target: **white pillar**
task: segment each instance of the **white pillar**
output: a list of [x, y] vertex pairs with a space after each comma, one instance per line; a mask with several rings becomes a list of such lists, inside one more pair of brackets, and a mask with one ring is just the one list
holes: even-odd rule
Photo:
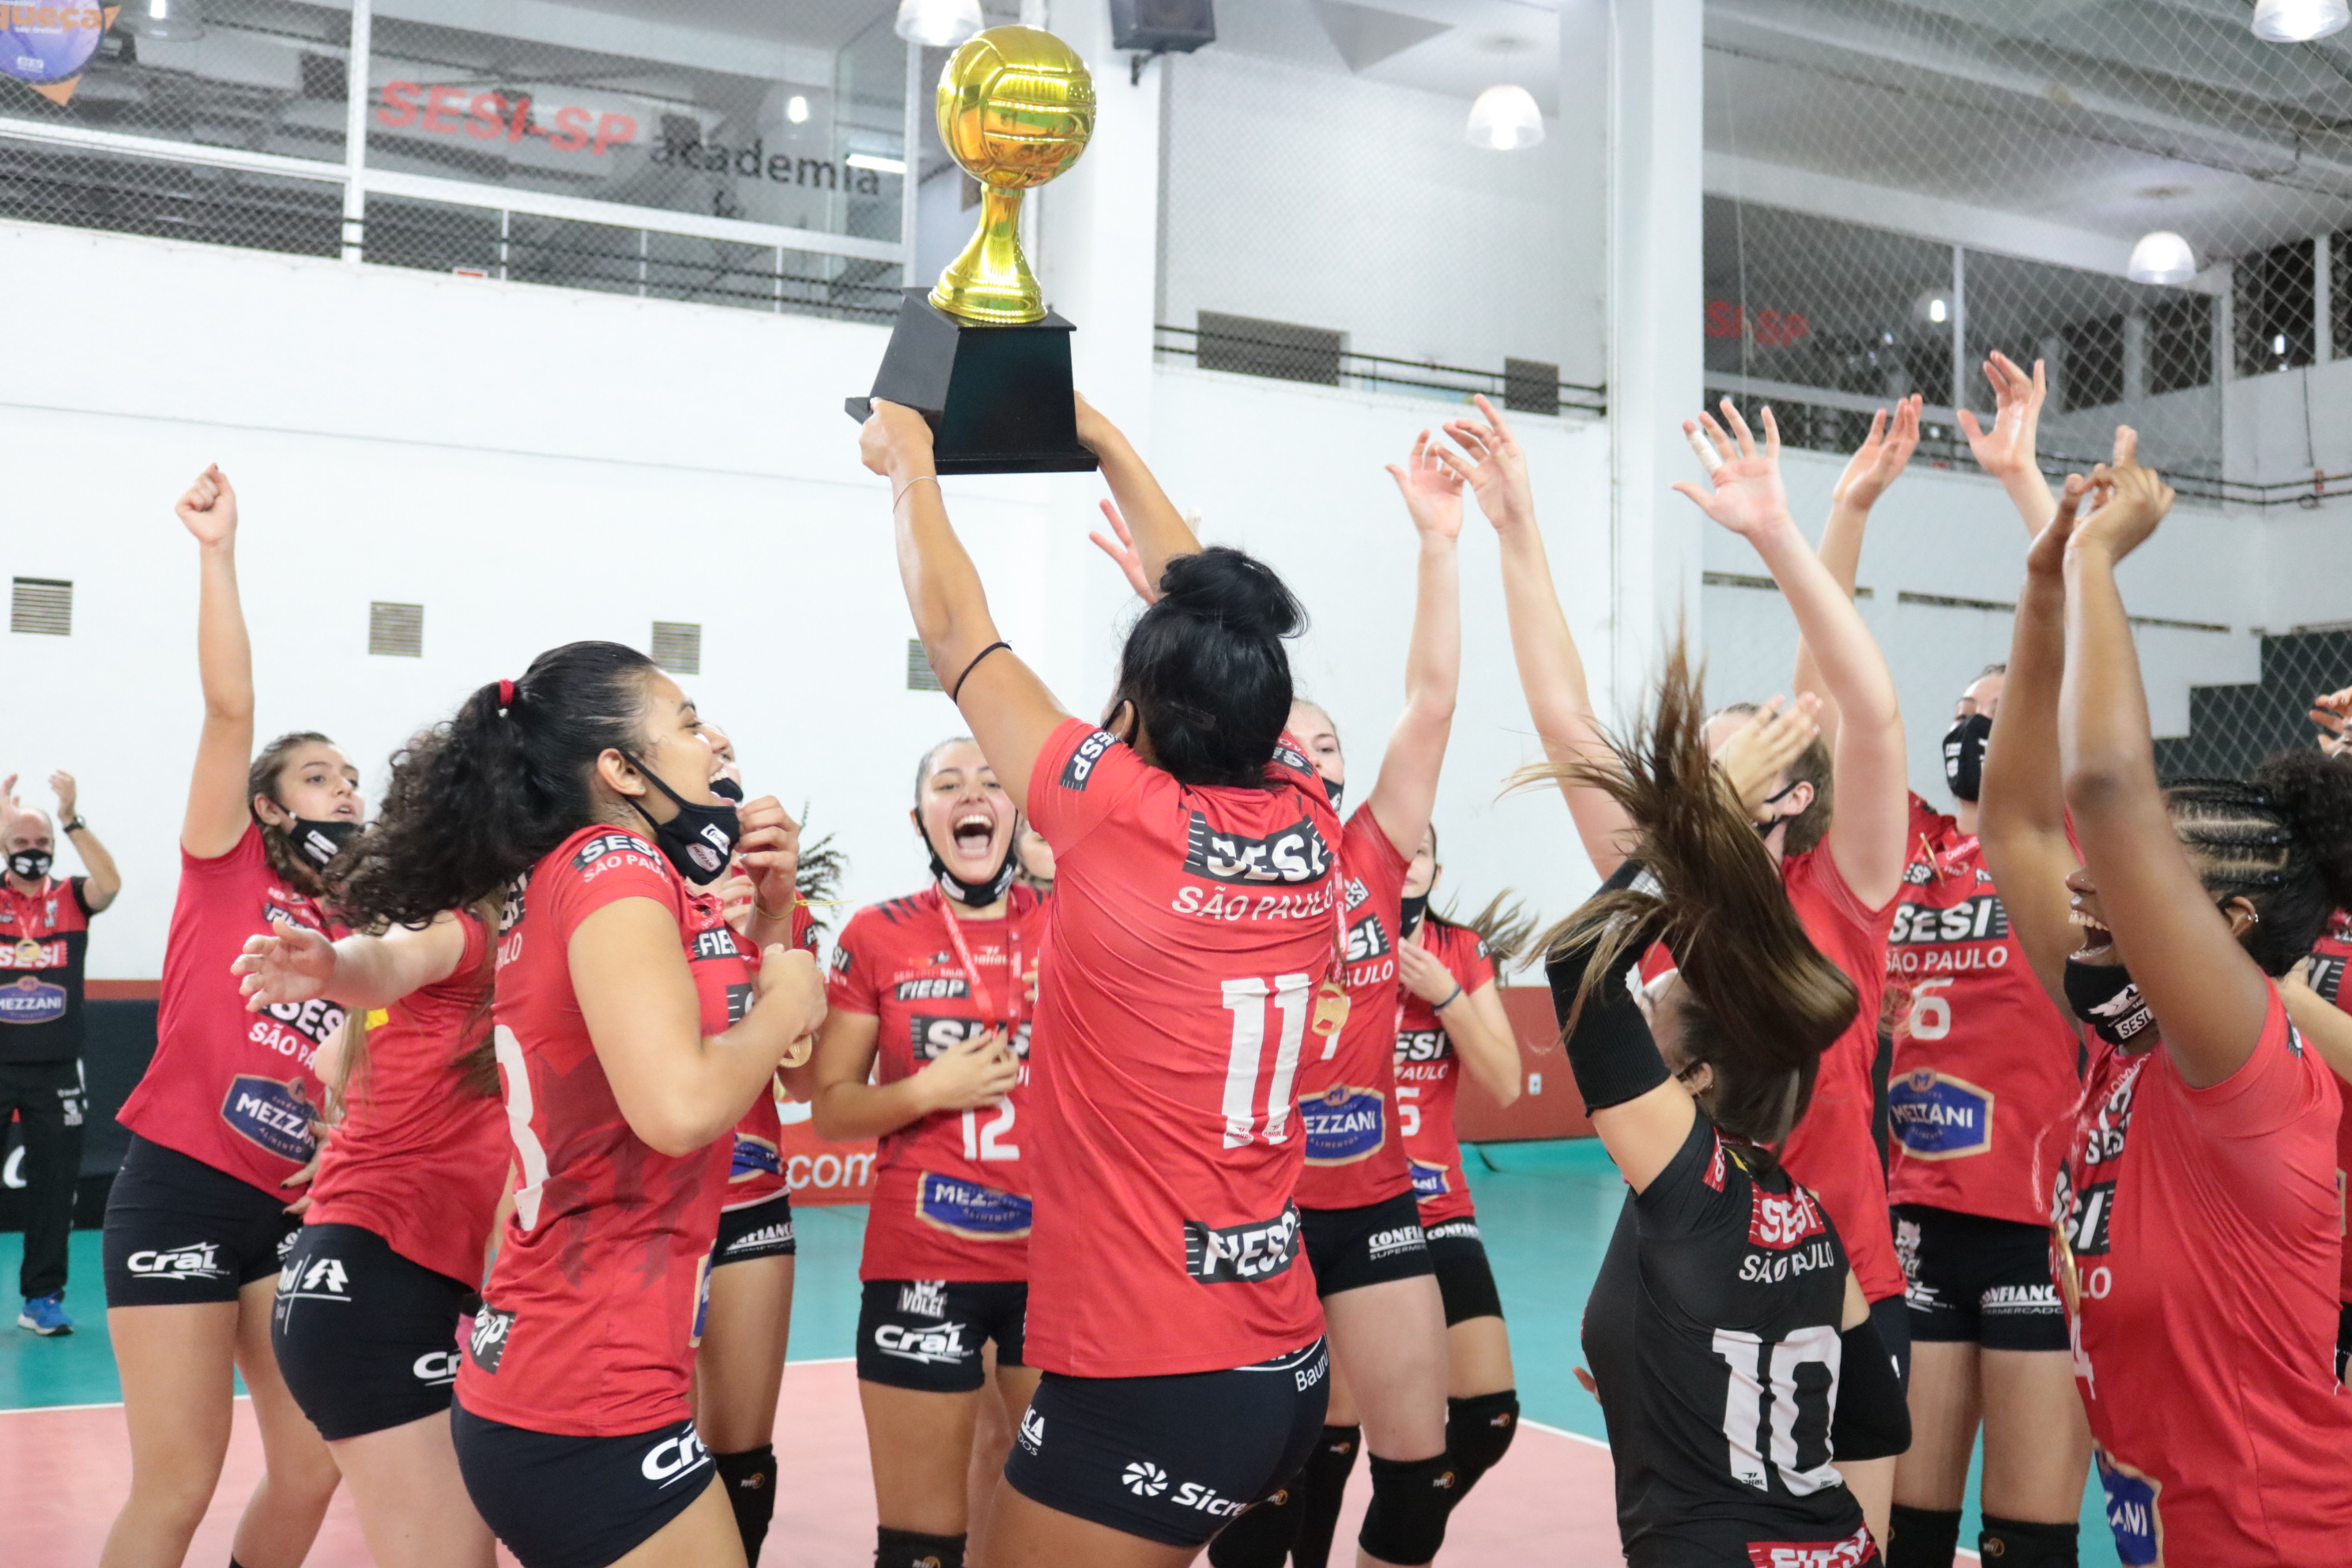
[[[1606, 691], [1618, 721], [1640, 710], [1679, 621], [1696, 653], [1701, 646], [1701, 515], [1667, 486], [1698, 473], [1679, 423], [1697, 413], [1703, 391], [1703, 7], [1700, 0], [1612, 0], [1607, 52], [1612, 176], [1610, 205], [1612, 318], [1609, 395], [1613, 477], [1610, 567], [1613, 589]], [[1580, 7], [1570, 6], [1562, 16], [1564, 70], [1576, 68], [1570, 38]], [[1563, 576], [1587, 563], [1563, 560], [1555, 566]]]

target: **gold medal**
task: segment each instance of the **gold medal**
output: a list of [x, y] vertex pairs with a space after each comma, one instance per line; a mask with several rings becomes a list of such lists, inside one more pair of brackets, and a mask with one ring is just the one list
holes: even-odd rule
[[1314, 1033], [1332, 1042], [1342, 1029], [1349, 1015], [1350, 1005], [1344, 987], [1336, 978], [1326, 978], [1318, 988], [1310, 1026]]
[[43, 944], [28, 937], [20, 940], [16, 946], [16, 966], [22, 968], [42, 968], [45, 951]]

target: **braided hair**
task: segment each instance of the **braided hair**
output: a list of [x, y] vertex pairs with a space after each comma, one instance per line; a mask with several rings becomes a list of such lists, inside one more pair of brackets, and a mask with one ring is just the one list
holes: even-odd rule
[[2248, 780], [2189, 777], [2167, 784], [2168, 806], [2175, 829], [2210, 893], [2219, 899], [2243, 898], [2260, 917], [2242, 940], [2251, 958], [2270, 976], [2281, 975], [2305, 957], [2336, 909], [2352, 908], [2352, 760], [2300, 751], [2278, 753], [2262, 763]]

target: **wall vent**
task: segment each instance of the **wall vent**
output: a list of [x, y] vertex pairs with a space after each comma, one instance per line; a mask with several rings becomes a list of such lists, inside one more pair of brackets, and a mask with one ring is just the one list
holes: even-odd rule
[[674, 673], [699, 675], [702, 626], [697, 623], [678, 623], [656, 621], [652, 624], [650, 657], [658, 667]]
[[371, 602], [368, 651], [371, 656], [421, 658], [424, 606], [419, 604]]
[[944, 692], [945, 687], [930, 665], [920, 640], [909, 638], [907, 643], [906, 686], [908, 690]]
[[1335, 386], [1339, 384], [1345, 340], [1343, 332], [1286, 322], [1205, 310], [1196, 313], [1196, 363], [1200, 368]]
[[1557, 416], [1560, 410], [1559, 389], [1559, 366], [1556, 363], [1507, 357], [1504, 373], [1506, 406], [1509, 411]]
[[18, 633], [65, 636], [71, 635], [72, 582], [66, 580], [17, 577], [13, 579], [10, 631]]

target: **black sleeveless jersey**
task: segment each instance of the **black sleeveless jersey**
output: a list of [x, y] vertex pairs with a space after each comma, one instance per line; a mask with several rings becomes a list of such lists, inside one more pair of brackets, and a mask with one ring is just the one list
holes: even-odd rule
[[1877, 1560], [1859, 1508], [1834, 1465], [1830, 1436], [1839, 1382], [1847, 1257], [1816, 1197], [1776, 1168], [1759, 1181], [1747, 1152], [1720, 1139], [1702, 1112], [1680, 1152], [1643, 1193], [1629, 1194], [1585, 1313], [1582, 1342], [1604, 1412], [1613, 1460], [1621, 1534], [1629, 1568], [1846, 1568]]

